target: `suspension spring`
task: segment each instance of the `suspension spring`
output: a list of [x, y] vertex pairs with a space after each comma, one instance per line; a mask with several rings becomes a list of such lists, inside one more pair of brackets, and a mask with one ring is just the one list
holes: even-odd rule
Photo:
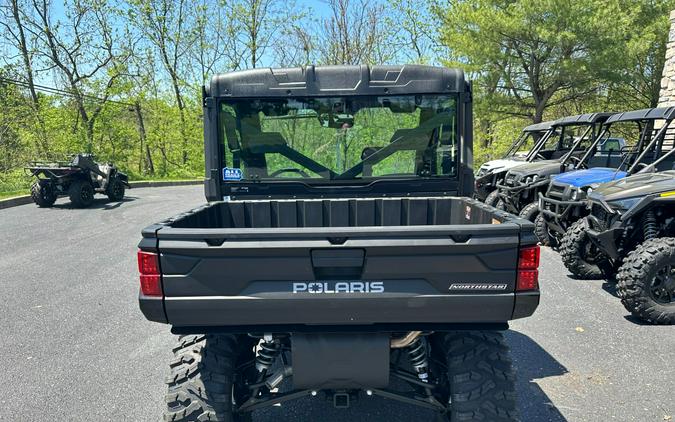
[[422, 337], [418, 338], [408, 347], [407, 352], [412, 365], [417, 373], [419, 379], [425, 382], [428, 382], [428, 372], [429, 366], [426, 339]]
[[643, 220], [643, 236], [645, 241], [656, 238], [659, 232], [655, 214], [653, 210], [650, 210], [645, 213]]
[[255, 366], [258, 371], [261, 372], [268, 370], [271, 367], [280, 351], [281, 347], [280, 343], [276, 341], [269, 341], [263, 340], [258, 347]]

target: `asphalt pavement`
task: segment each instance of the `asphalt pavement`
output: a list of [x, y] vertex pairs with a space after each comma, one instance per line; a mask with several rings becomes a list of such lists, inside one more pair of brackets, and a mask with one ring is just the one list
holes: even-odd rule
[[[155, 421], [161, 419], [167, 364], [174, 339], [166, 326], [145, 321], [137, 306], [136, 248], [142, 227], [204, 203], [204, 195], [200, 186], [131, 189], [123, 202], [109, 203], [101, 197], [91, 209], [72, 209], [66, 199], [59, 199], [53, 209], [40, 209], [31, 204], [0, 211], [0, 354], [4, 362], [0, 375], [0, 421]], [[601, 281], [581, 281], [570, 278], [556, 253], [546, 248], [542, 254], [541, 279], [542, 303], [533, 317], [513, 322], [507, 336], [518, 371], [518, 396], [523, 421], [675, 421], [675, 326], [649, 326], [632, 319], [615, 296], [613, 286]], [[254, 421], [429, 421], [429, 415], [415, 408], [380, 398], [363, 397], [347, 411], [335, 410], [320, 397], [308, 398], [254, 414]]]

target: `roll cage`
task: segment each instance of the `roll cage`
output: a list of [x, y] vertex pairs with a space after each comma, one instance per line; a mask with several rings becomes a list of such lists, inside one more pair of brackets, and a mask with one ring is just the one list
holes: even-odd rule
[[539, 138], [535, 142], [531, 149], [528, 152], [526, 156], [529, 156], [531, 151], [539, 146], [543, 139], [550, 133], [552, 121], [550, 121], [526, 126], [521, 133], [504, 155], [503, 158], [513, 157], [518, 151], [527, 141], [528, 137], [533, 137], [539, 134]]
[[[670, 158], [675, 158], [675, 133], [670, 125], [675, 118], [675, 107], [663, 107], [665, 108], [645, 109], [616, 114], [608, 119], [596, 142], [604, 138], [613, 125], [622, 122], [636, 122], [640, 131], [639, 141], [627, 152], [617, 171], [625, 167], [628, 175], [652, 171], [658, 168]], [[656, 127], [656, 121], [664, 121], [660, 127]], [[661, 170], [672, 170], [672, 163], [670, 168], [661, 168]], [[642, 162], [648, 160], [649, 164]], [[590, 154], [589, 150], [586, 155]]]

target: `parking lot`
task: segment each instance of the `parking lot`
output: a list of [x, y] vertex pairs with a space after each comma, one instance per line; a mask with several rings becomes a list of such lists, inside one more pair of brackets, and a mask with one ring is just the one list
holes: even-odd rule
[[[61, 198], [53, 209], [40, 209], [31, 204], [0, 211], [0, 287], [3, 293], [0, 352], [5, 364], [0, 376], [0, 420], [17, 421], [42, 420], [95, 421], [119, 420], [158, 421], [163, 407], [164, 380], [173, 340], [167, 326], [146, 322], [137, 307], [136, 247], [142, 227], [205, 202], [200, 185], [183, 187], [132, 189], [123, 202], [109, 203], [99, 198], [91, 209], [72, 209], [68, 201]], [[519, 404], [523, 421], [661, 421], [675, 419], [675, 326], [646, 326], [631, 318], [615, 296], [612, 285], [598, 281], [580, 281], [569, 278], [556, 252], [547, 249], [542, 252], [541, 282], [542, 302], [534, 317], [514, 322], [507, 336], [518, 371]], [[253, 420], [268, 421], [299, 420], [377, 420], [398, 421], [429, 420], [417, 408], [365, 396], [345, 412], [333, 409], [317, 396], [255, 414]]]

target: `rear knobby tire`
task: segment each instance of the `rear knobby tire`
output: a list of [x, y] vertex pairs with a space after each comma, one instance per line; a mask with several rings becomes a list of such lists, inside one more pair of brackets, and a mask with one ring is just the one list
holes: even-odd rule
[[600, 266], [590, 260], [588, 256], [589, 248], [594, 251], [586, 231], [585, 219], [581, 219], [574, 223], [569, 229], [561, 241], [560, 254], [564, 265], [576, 278], [590, 280], [604, 278]]
[[496, 206], [497, 203], [500, 199], [498, 190], [495, 190], [488, 194], [484, 201], [484, 203], [490, 206]]
[[178, 346], [173, 349], [174, 357], [170, 365], [171, 373], [167, 379], [168, 391], [166, 398], [167, 409], [164, 414], [164, 421], [189, 422], [203, 421], [236, 422], [250, 420], [250, 414], [238, 415], [233, 413], [232, 393], [239, 348], [236, 335], [188, 335], [180, 337]]
[[534, 222], [536, 218], [540, 213], [539, 208], [537, 202], [533, 202], [524, 207], [519, 213], [519, 217], [525, 219], [529, 221]]
[[124, 197], [125, 191], [125, 186], [121, 181], [115, 178], [111, 180], [106, 193], [108, 197], [111, 201], [122, 201]]
[[557, 245], [557, 241], [554, 236], [550, 234], [546, 220], [544, 217], [543, 213], [540, 212], [535, 219], [534, 223], [535, 225], [535, 233], [541, 245], [545, 246], [556, 247]]
[[448, 416], [448, 421], [518, 421], [519, 417], [516, 403], [515, 374], [509, 355], [509, 350], [501, 333], [488, 331], [459, 331], [446, 334], [443, 340], [443, 345], [447, 360], [447, 373], [451, 398], [450, 412]]
[[69, 188], [68, 192], [70, 200], [73, 205], [78, 208], [84, 208], [88, 207], [93, 203], [94, 195], [94, 190], [92, 185], [88, 181], [82, 180], [77, 180], [72, 182]]
[[31, 197], [34, 203], [40, 207], [51, 207], [55, 202], [57, 198], [53, 187], [51, 183], [45, 180], [39, 180], [34, 182], [31, 186]]
[[675, 238], [658, 238], [645, 241], [626, 257], [617, 274], [617, 292], [625, 308], [635, 316], [647, 322], [654, 324], [675, 324], [675, 304], [672, 300], [672, 283], [670, 286], [671, 300], [669, 304], [662, 300], [657, 300], [655, 296], [651, 291], [657, 274], [670, 266], [672, 278], [672, 268], [675, 268]]

